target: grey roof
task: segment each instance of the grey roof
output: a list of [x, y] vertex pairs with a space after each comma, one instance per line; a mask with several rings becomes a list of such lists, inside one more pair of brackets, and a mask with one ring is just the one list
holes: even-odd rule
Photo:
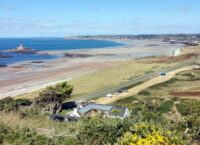
[[106, 111], [110, 111], [111, 110], [113, 106], [109, 105], [94, 104], [89, 104], [87, 105], [77, 111], [84, 114], [85, 114], [89, 111], [93, 109], [101, 110]]
[[121, 112], [117, 114], [115, 114], [111, 112], [110, 115], [110, 116], [117, 117], [124, 117], [126, 109], [126, 107], [123, 107], [113, 106], [112, 110], [116, 109], [121, 110]]

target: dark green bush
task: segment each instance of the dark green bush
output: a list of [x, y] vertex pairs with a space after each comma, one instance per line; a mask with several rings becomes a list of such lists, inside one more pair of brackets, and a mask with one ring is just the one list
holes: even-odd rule
[[0, 110], [2, 111], [3, 110], [8, 112], [11, 111], [17, 111], [19, 107], [19, 106], [16, 101], [12, 98], [11, 97], [7, 97], [1, 100], [0, 101]]
[[132, 115], [137, 115], [140, 110], [141, 112], [143, 108], [141, 107], [143, 106], [138, 106], [134, 108], [133, 107], [131, 114]]
[[1, 100], [0, 101], [0, 111], [4, 110], [5, 111], [9, 112], [10, 111], [18, 111], [21, 105], [22, 106], [27, 106], [31, 105], [31, 101], [28, 99], [20, 99], [14, 100], [14, 99], [10, 97], [7, 97]]
[[86, 117], [83, 120], [83, 124], [80, 130], [78, 137], [82, 144], [88, 145], [107, 144], [114, 144], [117, 140], [117, 138], [121, 137], [124, 133], [124, 132], [128, 131], [131, 125], [130, 126], [130, 121], [126, 120], [123, 121], [119, 119], [109, 118], [106, 119], [101, 116], [95, 116], [91, 118], [90, 119]]
[[179, 112], [180, 113], [185, 116], [188, 115], [196, 114], [200, 115], [200, 101], [194, 100], [184, 100], [178, 104], [176, 104], [176, 107]]
[[170, 100], [175, 101], [182, 100], [180, 98], [175, 96], [175, 97], [170, 98], [172, 99]]
[[44, 145], [49, 144], [47, 145], [52, 145], [54, 144], [51, 139], [49, 139], [46, 137], [42, 135], [37, 134], [37, 132], [33, 130], [27, 129], [29, 128], [25, 128], [21, 130], [17, 129], [13, 130], [7, 127], [3, 124], [0, 124], [0, 143], [2, 144], [6, 143], [4, 144], [21, 145], [25, 144], [38, 145]]
[[141, 91], [137, 94], [139, 95], [150, 96], [152, 94], [149, 92], [144, 90], [142, 91]]
[[17, 99], [16, 101], [18, 105], [23, 106], [29, 106], [33, 103], [28, 99], [24, 99], [26, 98], [22, 99]]
[[173, 101], [169, 100], [167, 101], [166, 101], [160, 104], [159, 108], [158, 106], [158, 111], [161, 113], [166, 113], [170, 111], [172, 111], [174, 103]]
[[119, 102], [119, 104], [130, 103], [135, 100], [138, 100], [133, 96], [129, 96], [131, 97], [124, 98], [116, 101], [117, 105]]

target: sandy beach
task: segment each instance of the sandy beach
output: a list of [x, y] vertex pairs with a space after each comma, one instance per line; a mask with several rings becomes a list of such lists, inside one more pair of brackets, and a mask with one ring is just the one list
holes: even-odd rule
[[32, 92], [44, 88], [49, 85], [53, 85], [59, 82], [67, 80], [84, 75], [90, 73], [95, 72], [109, 68], [117, 65], [122, 64], [139, 57], [143, 57], [153, 55], [160, 55], [171, 56], [175, 50], [185, 46], [182, 44], [170, 44], [166, 42], [157, 41], [149, 40], [115, 40], [113, 41], [121, 42], [126, 44], [125, 46], [108, 48], [94, 49], [69, 50], [67, 51], [51, 51], [39, 52], [42, 53], [59, 56], [59, 58], [57, 59], [38, 61], [32, 61], [19, 63], [7, 66], [6, 68], [0, 68], [0, 99], [9, 96], [14, 97], [22, 94]]

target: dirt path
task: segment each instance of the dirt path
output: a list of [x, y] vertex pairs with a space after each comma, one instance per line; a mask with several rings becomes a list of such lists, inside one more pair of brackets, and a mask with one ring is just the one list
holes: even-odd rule
[[127, 93], [123, 93], [119, 95], [116, 95], [111, 98], [105, 97], [100, 98], [94, 101], [99, 104], [109, 104], [114, 102], [120, 99], [128, 97], [134, 95], [143, 90], [153, 85], [161, 83], [171, 79], [176, 73], [183, 71], [192, 69], [191, 66], [189, 66], [179, 69], [169, 72], [168, 72], [166, 76], [159, 76], [143, 83], [143, 84], [137, 86], [130, 89], [129, 90]]

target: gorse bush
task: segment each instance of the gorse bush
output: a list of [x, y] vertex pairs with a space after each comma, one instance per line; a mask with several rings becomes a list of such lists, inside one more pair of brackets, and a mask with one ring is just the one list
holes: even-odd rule
[[131, 131], [125, 133], [124, 137], [120, 140], [118, 142], [119, 144], [124, 145], [158, 145], [156, 144], [164, 145], [168, 144], [181, 145], [182, 143], [178, 137], [174, 135], [173, 136], [171, 131], [167, 131], [167, 132], [163, 129], [159, 128], [154, 125], [149, 124], [145, 123], [142, 123], [138, 125], [134, 125], [132, 129], [131, 127]]

